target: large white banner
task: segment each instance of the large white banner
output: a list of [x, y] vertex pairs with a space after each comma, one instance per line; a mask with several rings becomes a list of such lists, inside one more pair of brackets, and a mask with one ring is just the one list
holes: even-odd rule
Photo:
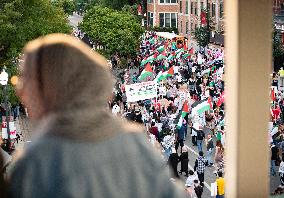
[[157, 97], [157, 83], [156, 83], [153, 81], [149, 81], [147, 82], [137, 83], [125, 86], [126, 94], [127, 98], [127, 102], [134, 102], [142, 100], [149, 99]]

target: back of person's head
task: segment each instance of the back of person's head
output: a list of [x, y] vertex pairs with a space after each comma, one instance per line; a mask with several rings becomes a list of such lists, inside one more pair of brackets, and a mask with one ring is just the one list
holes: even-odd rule
[[107, 67], [107, 63], [105, 59], [82, 42], [70, 36], [61, 34], [53, 34], [37, 39], [28, 43], [24, 50], [24, 63], [22, 69], [22, 82], [18, 88], [19, 93], [22, 97], [23, 102], [28, 107], [33, 118], [37, 119], [47, 114], [53, 113], [58, 114], [65, 113], [82, 109], [96, 108], [103, 107], [111, 93], [113, 85], [113, 79]]
[[222, 177], [223, 175], [224, 174], [220, 171], [218, 171], [218, 177]]
[[201, 150], [199, 153], [199, 156], [203, 156], [203, 152]]
[[190, 170], [189, 173], [189, 175], [194, 175], [194, 171], [192, 170]]

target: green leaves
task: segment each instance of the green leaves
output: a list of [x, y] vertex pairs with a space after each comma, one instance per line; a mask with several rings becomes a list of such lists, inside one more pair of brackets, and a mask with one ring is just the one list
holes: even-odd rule
[[[39, 37], [45, 35], [52, 33], [71, 33], [71, 28], [68, 23], [67, 16], [63, 11], [63, 9], [53, 6], [49, 0], [0, 0], [0, 69], [4, 66], [6, 66], [10, 77], [17, 73], [16, 65], [13, 63], [18, 57], [24, 46], [27, 42]], [[17, 96], [14, 95], [14, 90], [12, 90], [10, 99]]]
[[208, 27], [198, 27], [195, 29], [194, 36], [200, 46], [205, 47], [209, 42], [209, 33], [210, 33], [207, 28]]
[[83, 22], [80, 25], [81, 29], [89, 35], [96, 44], [104, 46], [104, 50], [101, 51], [104, 55], [108, 57], [116, 53], [118, 53], [122, 56], [128, 57], [136, 54], [136, 50], [139, 48], [140, 37], [143, 32], [143, 28], [140, 26], [139, 22], [135, 16], [130, 13], [126, 11], [116, 11], [112, 9], [104, 7], [97, 6], [87, 11], [87, 12], [84, 16]]

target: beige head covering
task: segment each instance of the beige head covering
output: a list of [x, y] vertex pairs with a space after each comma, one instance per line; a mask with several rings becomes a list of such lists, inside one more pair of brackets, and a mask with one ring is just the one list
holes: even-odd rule
[[[54, 34], [37, 39], [29, 43], [24, 50], [25, 60], [23, 74], [23, 85], [29, 87], [35, 99], [34, 106], [43, 107], [43, 120], [50, 120], [48, 132], [52, 134], [77, 139], [94, 141], [113, 135], [124, 128], [122, 122], [113, 117], [106, 107], [107, 99], [111, 94], [113, 83], [113, 78], [109, 70], [105, 59], [82, 42], [70, 36], [59, 34]], [[30, 102], [34, 98], [30, 97]], [[44, 119], [48, 117], [52, 119]]]

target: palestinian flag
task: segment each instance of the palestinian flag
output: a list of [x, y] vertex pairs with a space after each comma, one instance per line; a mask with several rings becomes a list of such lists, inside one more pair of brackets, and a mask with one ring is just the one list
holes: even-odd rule
[[165, 79], [169, 77], [174, 75], [174, 67], [173, 65], [170, 69], [169, 67], [169, 70], [162, 73], [160, 72], [157, 76], [154, 81], [156, 82], [160, 82], [160, 81]]
[[183, 121], [183, 120], [185, 117], [189, 112], [189, 108], [188, 101], [185, 101], [183, 105], [183, 109], [182, 110], [181, 115], [177, 124], [177, 128], [180, 129], [182, 125]]
[[188, 43], [184, 42], [183, 48], [185, 51], [189, 48], [187, 48], [187, 44]]
[[173, 60], [175, 57], [175, 52], [174, 52], [169, 56], [168, 56], [167, 60]]
[[156, 61], [155, 54], [147, 58], [147, 62], [149, 63], [150, 61], [152, 63], [155, 59]]
[[143, 66], [148, 63], [148, 62], [147, 58], [144, 58], [141, 62], [140, 66]]
[[192, 48], [188, 51], [189, 53], [190, 54], [194, 54], [194, 49]]
[[167, 57], [167, 55], [165, 51], [157, 57], [157, 61], [158, 60], [166, 59]]
[[137, 78], [141, 81], [145, 79], [145, 78], [152, 75], [153, 73], [153, 71], [150, 64], [148, 63], [145, 68], [141, 73], [139, 77]]
[[219, 107], [224, 103], [225, 99], [224, 91], [219, 98], [217, 102], [216, 106]]
[[176, 58], [180, 58], [182, 52], [184, 52], [184, 50], [185, 49], [181, 48], [180, 49], [176, 51]]
[[275, 92], [273, 87], [271, 90], [271, 100], [274, 101], [276, 100], [275, 96]]
[[165, 50], [165, 47], [163, 46], [159, 46], [161, 47], [157, 48], [157, 51], [161, 53]]
[[152, 44], [156, 43], [155, 42], [155, 38], [152, 38], [148, 41]]
[[199, 115], [211, 109], [213, 109], [213, 105], [211, 100], [210, 97], [207, 99], [206, 99], [199, 101], [195, 102], [192, 106], [192, 110], [193, 112], [197, 112]]
[[187, 53], [182, 56], [184, 60], [185, 59], [187, 58], [190, 57], [190, 54]]

